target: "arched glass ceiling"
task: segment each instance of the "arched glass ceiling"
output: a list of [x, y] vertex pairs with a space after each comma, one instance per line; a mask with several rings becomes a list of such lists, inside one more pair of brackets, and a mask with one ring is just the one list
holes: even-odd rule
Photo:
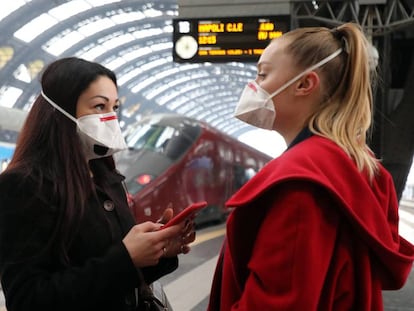
[[111, 69], [117, 74], [121, 96], [123, 100], [121, 121], [124, 128], [145, 115], [158, 112], [176, 112], [203, 120], [233, 136], [238, 136], [251, 128], [232, 116], [239, 95], [247, 82], [255, 77], [256, 71], [254, 64], [231, 63], [223, 64], [177, 64], [172, 61], [172, 19], [178, 15], [178, 8], [176, 0], [155, 0], [151, 1], [129, 0], [101, 0], [43, 1], [16, 0], [3, 3], [0, 15], [0, 94], [0, 106], [11, 107], [28, 110], [39, 92], [38, 75], [46, 64], [58, 58], [70, 56], [75, 56], [99, 62]]

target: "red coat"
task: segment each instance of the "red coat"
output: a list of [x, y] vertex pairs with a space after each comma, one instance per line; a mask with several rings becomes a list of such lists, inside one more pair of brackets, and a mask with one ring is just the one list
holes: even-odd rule
[[382, 167], [377, 178], [371, 184], [365, 175], [359, 173], [353, 161], [335, 144], [327, 139], [317, 136], [313, 136], [296, 145], [268, 164], [227, 202], [227, 206], [236, 208], [227, 221], [227, 241], [224, 246], [223, 264], [219, 261], [214, 278], [209, 307], [210, 311], [244, 310], [249, 311], [292, 310], [296, 311], [319, 310], [327, 311], [358, 310], [382, 310], [382, 289], [397, 289], [402, 287], [410, 272], [414, 258], [414, 246], [398, 235], [398, 204], [392, 179], [388, 172]]

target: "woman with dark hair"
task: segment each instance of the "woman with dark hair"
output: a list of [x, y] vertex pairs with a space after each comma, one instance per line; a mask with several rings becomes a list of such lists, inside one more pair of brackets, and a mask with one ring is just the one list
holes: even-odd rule
[[[162, 224], [149, 222], [137, 225], [128, 207], [122, 176], [116, 170], [112, 154], [126, 147], [119, 126], [116, 113], [119, 103], [116, 78], [113, 72], [99, 64], [76, 58], [65, 58], [52, 63], [45, 69], [41, 81], [42, 92], [35, 101], [20, 134], [13, 157], [8, 167], [0, 176], [0, 276], [8, 311], [46, 310], [98, 310], [102, 311], [141, 310], [138, 306], [142, 299], [138, 291], [178, 267], [177, 254], [189, 252], [189, 244], [196, 238], [191, 221], [160, 230]], [[166, 209], [163, 221], [168, 221], [172, 215], [172, 209]]]
[[392, 178], [369, 148], [366, 141], [371, 126], [373, 106], [368, 50], [369, 44], [358, 25], [347, 23], [336, 28], [312, 27], [295, 29], [272, 41], [265, 49], [258, 62], [256, 79], [248, 84], [242, 94], [235, 111], [236, 117], [254, 126], [280, 132], [288, 147], [282, 155], [270, 162], [225, 203], [234, 209], [227, 222], [227, 236], [222, 255], [218, 263], [210, 297], [209, 311], [289, 310], [294, 311], [383, 311], [382, 289], [397, 289], [403, 286], [410, 272], [414, 258], [414, 247], [398, 234], [398, 203]]

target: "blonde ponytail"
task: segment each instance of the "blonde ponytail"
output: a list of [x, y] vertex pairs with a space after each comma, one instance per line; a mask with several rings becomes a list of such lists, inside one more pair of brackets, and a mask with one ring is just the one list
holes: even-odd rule
[[365, 142], [372, 122], [373, 102], [368, 54], [369, 44], [358, 25], [351, 23], [346, 23], [332, 30], [325, 28], [305, 28], [294, 30], [289, 36], [293, 37], [287, 49], [294, 54], [293, 59], [299, 60], [297, 65], [306, 68], [309, 62], [307, 55], [313, 55], [313, 59], [322, 59], [340, 47], [345, 51], [339, 56], [325, 65], [320, 69], [321, 85], [324, 95], [323, 101], [317, 110], [311, 117], [308, 123], [310, 130], [314, 133], [329, 138], [340, 146], [355, 161], [359, 171], [366, 171], [369, 177], [373, 178], [378, 169], [378, 162]]

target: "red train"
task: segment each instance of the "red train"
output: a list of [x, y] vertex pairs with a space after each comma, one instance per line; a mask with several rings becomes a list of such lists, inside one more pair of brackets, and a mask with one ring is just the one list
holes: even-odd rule
[[172, 206], [175, 215], [192, 202], [207, 201], [209, 206], [199, 213], [196, 219], [197, 224], [213, 221], [221, 221], [225, 219], [227, 212], [224, 208], [225, 201], [250, 178], [269, 161], [271, 157], [215, 129], [203, 122], [183, 116], [172, 114], [156, 114], [142, 119], [126, 133], [126, 139], [129, 149], [115, 155], [116, 164], [121, 173], [126, 176], [126, 183], [130, 196], [130, 205], [138, 222], [142, 222], [147, 220], [158, 221], [166, 207]]

